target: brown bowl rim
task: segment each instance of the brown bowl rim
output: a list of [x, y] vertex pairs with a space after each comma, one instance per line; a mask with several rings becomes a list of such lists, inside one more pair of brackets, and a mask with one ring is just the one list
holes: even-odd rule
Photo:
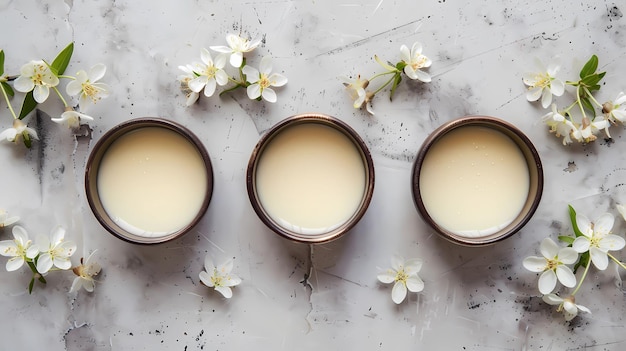
[[[336, 117], [319, 113], [304, 113], [288, 117], [275, 124], [263, 134], [251, 153], [247, 168], [246, 177], [247, 192], [252, 206], [259, 219], [271, 230], [283, 237], [296, 242], [314, 244], [329, 242], [342, 236], [355, 226], [364, 215], [372, 199], [375, 181], [375, 174], [373, 161], [368, 147], [356, 131], [346, 123]], [[264, 210], [256, 191], [255, 182], [258, 161], [263, 150], [276, 135], [285, 128], [302, 123], [316, 123], [330, 126], [343, 133], [354, 143], [362, 157], [366, 173], [366, 185], [361, 203], [357, 211], [344, 223], [338, 227], [328, 232], [319, 234], [302, 234], [286, 229], [274, 221]]]
[[[544, 179], [542, 163], [538, 152], [529, 138], [518, 128], [509, 122], [495, 117], [477, 115], [479, 116], [465, 116], [445, 123], [433, 131], [424, 141], [417, 155], [412, 168], [411, 183], [414, 203], [422, 218], [439, 234], [444, 238], [454, 243], [466, 246], [482, 246], [496, 243], [513, 235], [526, 225], [534, 214], [542, 198]], [[523, 153], [528, 165], [531, 178], [531, 185], [528, 198], [524, 208], [513, 222], [502, 230], [486, 237], [469, 238], [460, 236], [439, 226], [429, 215], [421, 198], [420, 181], [421, 166], [431, 146], [446, 134], [455, 129], [473, 125], [489, 127], [504, 133], [512, 139]], [[536, 187], [533, 186], [532, 177], [536, 177]], [[537, 172], [533, 175], [535, 168]]]
[[[122, 122], [105, 132], [95, 145], [88, 158], [85, 170], [85, 188], [87, 201], [92, 212], [100, 224], [110, 233], [116, 237], [130, 243], [145, 245], [164, 243], [178, 238], [188, 233], [202, 218], [206, 212], [212, 198], [214, 178], [211, 160], [209, 154], [201, 141], [192, 131], [180, 124], [171, 120], [159, 117], [141, 117]], [[129, 132], [146, 127], [160, 127], [176, 132], [190, 142], [200, 154], [205, 164], [207, 175], [207, 188], [204, 200], [198, 212], [191, 222], [175, 232], [156, 237], [146, 237], [133, 234], [121, 228], [109, 217], [100, 200], [97, 187], [97, 179], [100, 162], [110, 145], [123, 135]]]

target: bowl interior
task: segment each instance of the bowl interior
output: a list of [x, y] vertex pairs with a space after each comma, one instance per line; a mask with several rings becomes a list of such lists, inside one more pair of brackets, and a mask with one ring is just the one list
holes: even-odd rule
[[[210, 158], [202, 143], [190, 130], [175, 122], [159, 118], [138, 118], [121, 123], [104, 134], [94, 147], [88, 159], [85, 174], [85, 186], [88, 203], [96, 218], [105, 229], [115, 236], [128, 242], [139, 244], [153, 244], [166, 242], [182, 236], [198, 223], [208, 208], [212, 196], [213, 184], [213, 176]], [[128, 230], [116, 222], [107, 212], [101, 198], [98, 187], [98, 177], [102, 160], [113, 143], [128, 133], [149, 127], [156, 127], [175, 132], [193, 145], [200, 155], [204, 164], [206, 172], [206, 191], [201, 205], [198, 211], [190, 222], [179, 229], [162, 235], [154, 236], [143, 236]]]
[[[288, 117], [275, 125], [263, 135], [252, 152], [248, 165], [247, 174], [247, 188], [250, 201], [253, 208], [263, 223], [276, 233], [284, 237], [298, 242], [309, 243], [321, 243], [336, 239], [351, 229], [363, 216], [372, 198], [374, 183], [374, 168], [372, 158], [366, 145], [356, 132], [342, 121], [330, 116], [319, 114], [305, 114]], [[325, 232], [313, 233], [305, 233], [297, 231], [282, 225], [270, 215], [260, 199], [257, 177], [258, 166], [264, 152], [273, 140], [283, 132], [293, 127], [309, 123], [327, 126], [342, 133], [356, 148], [360, 156], [363, 166], [365, 178], [363, 193], [356, 211], [344, 222]]]
[[[438, 128], [426, 138], [416, 158], [413, 166], [412, 183], [413, 199], [418, 210], [423, 219], [434, 229], [446, 239], [459, 244], [471, 246], [491, 244], [509, 237], [521, 229], [531, 218], [539, 204], [543, 190], [543, 170], [539, 155], [532, 143], [519, 129], [507, 122], [493, 117], [479, 116], [472, 116], [458, 119], [447, 123]], [[448, 230], [436, 222], [429, 213], [422, 198], [422, 191], [420, 183], [420, 178], [424, 161], [429, 151], [444, 136], [454, 130], [468, 126], [477, 126], [490, 128], [502, 133], [510, 138], [520, 150], [528, 168], [529, 184], [528, 194], [521, 210], [512, 222], [494, 233], [483, 236], [472, 237], [464, 236]]]

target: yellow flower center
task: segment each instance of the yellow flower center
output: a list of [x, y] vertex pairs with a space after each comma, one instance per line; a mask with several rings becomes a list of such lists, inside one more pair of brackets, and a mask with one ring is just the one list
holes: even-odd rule
[[535, 82], [534, 86], [529, 87], [531, 88], [538, 87], [544, 88], [550, 86], [552, 78], [546, 73], [542, 73], [544, 74], [537, 74], [535, 77]]
[[271, 84], [271, 82], [266, 74], [262, 73], [260, 76], [260, 79], [258, 83], [261, 89], [263, 89], [268, 88]]
[[43, 78], [44, 78], [45, 68], [47, 68], [43, 65], [39, 64], [34, 66], [34, 70], [33, 74], [31, 78], [34, 84], [37, 85], [44, 85]]
[[395, 281], [397, 282], [401, 282], [405, 284], [409, 276], [408, 275], [402, 267], [396, 274]]
[[82, 84], [82, 86], [83, 94], [90, 98], [95, 103], [102, 98], [98, 96], [99, 90], [99, 89], [93, 85], [88, 81]]
[[557, 260], [550, 259], [546, 259], [547, 263], [546, 264], [546, 269], [544, 270], [555, 270], [558, 266], [561, 263]]
[[412, 66], [413, 70], [417, 70], [424, 67], [426, 62], [426, 57], [422, 55], [420, 55], [416, 61], [411, 63], [411, 68]]

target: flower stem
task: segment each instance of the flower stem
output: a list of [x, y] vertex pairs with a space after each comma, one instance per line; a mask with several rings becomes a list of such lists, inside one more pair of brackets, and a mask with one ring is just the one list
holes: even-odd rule
[[8, 95], [3, 84], [0, 84], [0, 90], [2, 90], [3, 95], [6, 101], [10, 111], [14, 119], [17, 119], [17, 115], [16, 115], [10, 102], [9, 99]]
[[587, 87], [583, 87], [584, 91], [586, 94], [591, 100], [593, 102], [599, 107], [602, 107], [602, 103], [601, 105], [594, 97], [588, 89]]
[[53, 89], [57, 94], [63, 103], [64, 105], [64, 107], [69, 107], [69, 105], [64, 98], [56, 86], [53, 87]]
[[[394, 80], [394, 76], [393, 76], [377, 89], [374, 91], [372, 95], [374, 95], [381, 91], [382, 90]], [[384, 73], [387, 74], [389, 73]]]
[[395, 71], [388, 71], [384, 72], [376, 74], [369, 79], [370, 82], [379, 77], [390, 74], [394, 74], [397, 72]]
[[586, 115], [584, 108], [582, 104], [580, 92], [580, 85], [578, 85], [576, 89], [577, 99], [577, 101], [576, 101], [581, 111], [581, 112], [583, 119], [587, 118]]
[[614, 256], [609, 253], [607, 253], [608, 257], [610, 258], [620, 266], [624, 269], [626, 269], [626, 265], [622, 262], [615, 258]]
[[578, 284], [575, 289], [572, 293], [571, 296], [574, 296], [578, 291], [582, 285], [582, 284], [585, 279], [589, 269], [591, 265], [591, 261], [588, 261], [582, 276]]

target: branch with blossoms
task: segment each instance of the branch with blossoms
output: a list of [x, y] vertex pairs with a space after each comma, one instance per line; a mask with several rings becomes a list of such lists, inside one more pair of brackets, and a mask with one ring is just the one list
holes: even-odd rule
[[[400, 61], [394, 64], [391, 62], [384, 62], [376, 55], [374, 55], [374, 60], [386, 70], [386, 71], [377, 73], [368, 79], [363, 79], [359, 73], [355, 78], [341, 77], [346, 88], [353, 102], [353, 107], [360, 110], [364, 105], [367, 111], [374, 116], [374, 111], [372, 107], [373, 98], [391, 84], [389, 100], [391, 101], [396, 90], [402, 81], [403, 76], [426, 83], [431, 82], [431, 76], [422, 70], [431, 66], [432, 62], [428, 57], [422, 54], [422, 46], [419, 42], [415, 42], [410, 49], [405, 45], [400, 46]], [[376, 89], [372, 89], [371, 83], [380, 78], [387, 78]]]
[[[39, 235], [35, 241], [31, 240], [27, 232], [22, 226], [14, 225], [12, 229], [13, 240], [0, 240], [0, 256], [10, 257], [6, 263], [6, 270], [10, 272], [16, 271], [25, 265], [31, 270], [32, 276], [28, 285], [28, 292], [32, 293], [36, 280], [45, 285], [47, 282], [46, 277], [50, 272], [71, 270], [76, 275], [69, 292], [76, 292], [82, 288], [91, 293], [95, 286], [95, 278], [101, 271], [100, 265], [92, 260], [95, 250], [85, 261], [81, 258], [80, 265], [72, 267], [71, 256], [76, 252], [76, 244], [69, 240], [65, 240], [65, 229], [59, 226], [52, 230], [49, 236]], [[18, 222], [20, 217], [14, 216], [9, 217], [4, 210], [0, 210], [0, 229]]]
[[[27, 148], [31, 148], [33, 138], [37, 140], [38, 136], [35, 130], [22, 121], [41, 103], [47, 101], [51, 91], [56, 94], [65, 107], [65, 111], [58, 117], [50, 119], [56, 123], [65, 124], [70, 128], [79, 128], [81, 121], [93, 121], [92, 117], [85, 114], [88, 107], [109, 95], [107, 86], [99, 81], [106, 74], [106, 66], [102, 64], [97, 64], [91, 68], [89, 72], [80, 69], [76, 76], [64, 75], [73, 53], [74, 44], [70, 42], [56, 57], [51, 64], [44, 60], [31, 60], [22, 66], [19, 75], [5, 75], [4, 66], [5, 55], [3, 50], [0, 50], [0, 89], [13, 119], [12, 127], [0, 132], [0, 140], [18, 143], [21, 139]], [[79, 99], [80, 112], [70, 105], [59, 89], [60, 79], [67, 79], [71, 81], [66, 85], [66, 94]], [[11, 103], [11, 99], [15, 96], [15, 91], [25, 94], [19, 114], [17, 114]]]
[[[626, 241], [620, 236], [613, 234], [614, 216], [610, 213], [604, 213], [593, 223], [585, 215], [577, 214], [573, 207], [569, 205], [569, 213], [574, 235], [558, 236], [559, 240], [568, 245], [564, 247], [559, 245], [549, 238], [545, 238], [541, 243], [539, 249], [543, 257], [535, 256], [529, 256], [523, 260], [523, 266], [533, 272], [540, 273], [538, 281], [539, 292], [543, 295], [543, 301], [549, 304], [558, 306], [556, 311], [564, 313], [565, 320], [569, 321], [576, 317], [579, 311], [592, 313], [587, 307], [577, 304], [575, 298], [588, 274], [592, 264], [597, 269], [602, 271], [606, 270], [609, 264], [609, 259], [622, 268], [626, 270], [626, 265], [611, 254], [610, 251], [619, 251], [625, 247]], [[558, 281], [567, 288], [573, 289], [570, 293], [562, 294], [554, 293]], [[626, 221], [626, 207], [618, 204], [618, 211]], [[585, 268], [578, 283], [575, 274], [580, 267]]]
[[[277, 96], [274, 88], [284, 86], [288, 81], [286, 77], [277, 73], [272, 73], [272, 59], [268, 55], [262, 58], [258, 69], [247, 64], [244, 55], [256, 49], [260, 43], [259, 39], [251, 41], [234, 34], [230, 34], [225, 38], [229, 46], [210, 46], [211, 50], [218, 54], [214, 59], [208, 49], [202, 48], [200, 56], [201, 61], [179, 66], [179, 69], [185, 73], [178, 77], [182, 91], [186, 97], [186, 105], [191, 106], [197, 101], [201, 93], [207, 97], [213, 96], [219, 86], [224, 88], [220, 95], [242, 88], [246, 89], [247, 95], [250, 99], [259, 101], [263, 100], [273, 103], [277, 101]], [[227, 60], [236, 73], [228, 73], [226, 69]]]
[[[536, 63], [539, 69], [539, 73], [528, 73], [523, 76], [523, 83], [528, 87], [526, 95], [528, 101], [532, 102], [541, 100], [541, 104], [544, 109], [551, 105], [551, 111], [541, 117], [543, 121], [557, 137], [563, 137], [563, 146], [575, 142], [589, 143], [597, 139], [597, 135], [602, 131], [610, 138], [609, 128], [613, 125], [626, 122], [626, 96], [623, 92], [619, 93], [614, 101], [599, 102], [594, 95], [601, 89], [600, 83], [607, 72], [598, 72], [598, 65], [599, 61], [597, 55], [592, 55], [580, 71], [578, 80], [564, 82], [556, 77], [561, 65], [555, 62], [545, 67], [540, 62]], [[573, 87], [574, 101], [559, 107], [556, 103], [552, 103], [554, 95], [558, 97], [563, 95], [567, 86]]]

